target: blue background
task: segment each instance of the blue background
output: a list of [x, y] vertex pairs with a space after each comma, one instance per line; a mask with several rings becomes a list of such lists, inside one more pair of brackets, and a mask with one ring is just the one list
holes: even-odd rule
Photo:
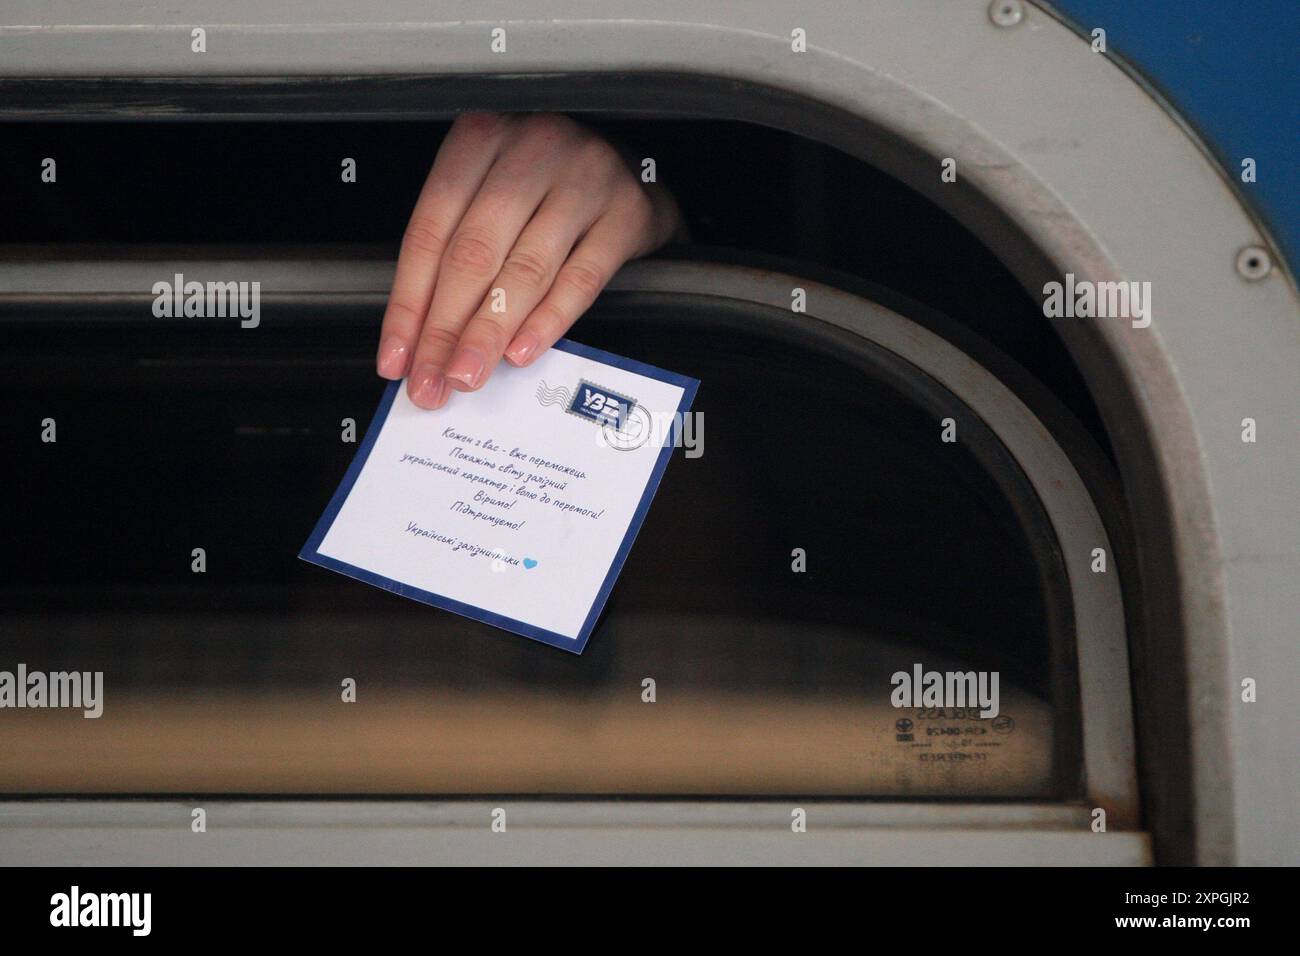
[[[1182, 114], [1228, 171], [1233, 185], [1266, 223], [1295, 275], [1300, 274], [1300, 165], [1300, 0], [1056, 0], [1046, 3], [1087, 35], [1095, 26], [1105, 28], [1108, 54], [1121, 56]], [[1258, 180], [1253, 184], [1240, 181], [1242, 158], [1256, 159]]]

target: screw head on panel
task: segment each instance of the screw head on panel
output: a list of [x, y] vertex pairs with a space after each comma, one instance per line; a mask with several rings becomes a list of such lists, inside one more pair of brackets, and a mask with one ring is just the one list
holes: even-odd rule
[[1236, 258], [1236, 268], [1240, 276], [1249, 281], [1256, 281], [1265, 277], [1271, 272], [1272, 266], [1271, 258], [1267, 250], [1260, 246], [1251, 245], [1241, 249]]
[[989, 18], [994, 24], [1000, 27], [1011, 27], [1020, 23], [1024, 17], [1024, 7], [1021, 0], [993, 0], [988, 9]]

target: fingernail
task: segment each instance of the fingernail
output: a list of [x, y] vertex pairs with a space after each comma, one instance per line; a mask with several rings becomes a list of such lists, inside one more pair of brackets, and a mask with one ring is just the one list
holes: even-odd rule
[[447, 384], [441, 371], [435, 365], [425, 364], [412, 375], [410, 394], [412, 401], [419, 407], [432, 410], [440, 407], [447, 398]]
[[470, 390], [477, 387], [484, 373], [486, 362], [481, 352], [471, 347], [462, 347], [456, 351], [446, 369], [445, 375], [450, 385], [459, 390]]
[[407, 347], [404, 341], [396, 336], [389, 336], [381, 345], [377, 359], [377, 372], [381, 377], [389, 379], [399, 379], [404, 375], [407, 358]]
[[525, 330], [517, 336], [505, 353], [508, 360], [516, 366], [523, 366], [530, 360], [540, 343], [539, 337], [531, 331]]

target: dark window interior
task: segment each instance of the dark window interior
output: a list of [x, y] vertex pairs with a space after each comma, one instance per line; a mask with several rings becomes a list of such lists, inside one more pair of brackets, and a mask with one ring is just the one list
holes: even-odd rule
[[[0, 243], [378, 243], [396, 251], [402, 230], [448, 124], [419, 122], [293, 122], [77, 123], [0, 123], [0, 168], [11, 187], [0, 193]], [[747, 123], [713, 120], [626, 120], [597, 115], [585, 119], [626, 150], [655, 158], [659, 181], [675, 191], [696, 245], [774, 254], [830, 268], [891, 289], [967, 325], [1031, 372], [1073, 412], [1104, 450], [1109, 444], [1087, 389], [1055, 332], [1008, 270], [947, 213], [895, 179], [831, 147]], [[40, 160], [57, 157], [59, 182], [39, 183]], [[344, 156], [358, 160], [357, 183], [342, 184], [339, 164]]]
[[[316, 303], [267, 305], [255, 339], [226, 323], [155, 320], [142, 308], [54, 301], [0, 312], [0, 390], [6, 412], [0, 436], [13, 477], [0, 517], [22, 557], [2, 580], [6, 659], [51, 669], [105, 670], [115, 718], [96, 725], [97, 750], [65, 715], [29, 714], [0, 728], [0, 787], [23, 791], [503, 792], [1063, 797], [1077, 792], [1078, 765], [1070, 626], [1059, 557], [1023, 476], [972, 415], [961, 419], [972, 440], [948, 446], [934, 440], [937, 418], [966, 410], [936, 383], [841, 333], [790, 329], [788, 314], [616, 293], [575, 326], [573, 338], [702, 379], [696, 406], [707, 422], [705, 457], [675, 458], [590, 647], [580, 659], [306, 566], [295, 557], [356, 448], [338, 440], [343, 417], [365, 425], [382, 389], [371, 368], [378, 311]], [[184, 124], [21, 124], [0, 127], [6, 176], [18, 183], [48, 154], [60, 157], [58, 186], [8, 190], [0, 200], [0, 241], [11, 243], [254, 243], [270, 256], [291, 243], [383, 243], [393, 248], [445, 127], [437, 124]], [[603, 123], [612, 137], [649, 149], [689, 215], [696, 242], [794, 256], [883, 283], [967, 323], [1026, 364], [1087, 417], [1073, 368], [1019, 286], [959, 225], [902, 186], [839, 153], [763, 129], [722, 122]], [[916, 663], [1000, 670], [1018, 734], [999, 739], [986, 767], [926, 767], [897, 735], [887, 675]], [[355, 711], [337, 703], [341, 677], [362, 688]], [[357, 186], [338, 182], [340, 157], [358, 158]], [[40, 443], [38, 422], [58, 419], [58, 444]], [[190, 573], [190, 550], [205, 547], [209, 571]], [[806, 549], [809, 572], [791, 573], [791, 549]], [[661, 688], [652, 708], [639, 695], [648, 676]], [[803, 490], [811, 473], [826, 491], [814, 499]], [[808, 415], [833, 398], [836, 415]]]

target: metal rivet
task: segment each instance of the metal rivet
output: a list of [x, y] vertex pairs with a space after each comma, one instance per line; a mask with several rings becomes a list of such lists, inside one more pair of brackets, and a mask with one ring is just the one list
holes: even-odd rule
[[988, 9], [989, 18], [994, 24], [1003, 27], [1010, 27], [1019, 24], [1024, 16], [1024, 8], [1021, 0], [993, 0]]
[[1236, 269], [1241, 276], [1250, 281], [1256, 281], [1265, 277], [1271, 272], [1272, 266], [1271, 258], [1267, 250], [1262, 247], [1253, 245], [1243, 248], [1238, 254], [1236, 260]]

